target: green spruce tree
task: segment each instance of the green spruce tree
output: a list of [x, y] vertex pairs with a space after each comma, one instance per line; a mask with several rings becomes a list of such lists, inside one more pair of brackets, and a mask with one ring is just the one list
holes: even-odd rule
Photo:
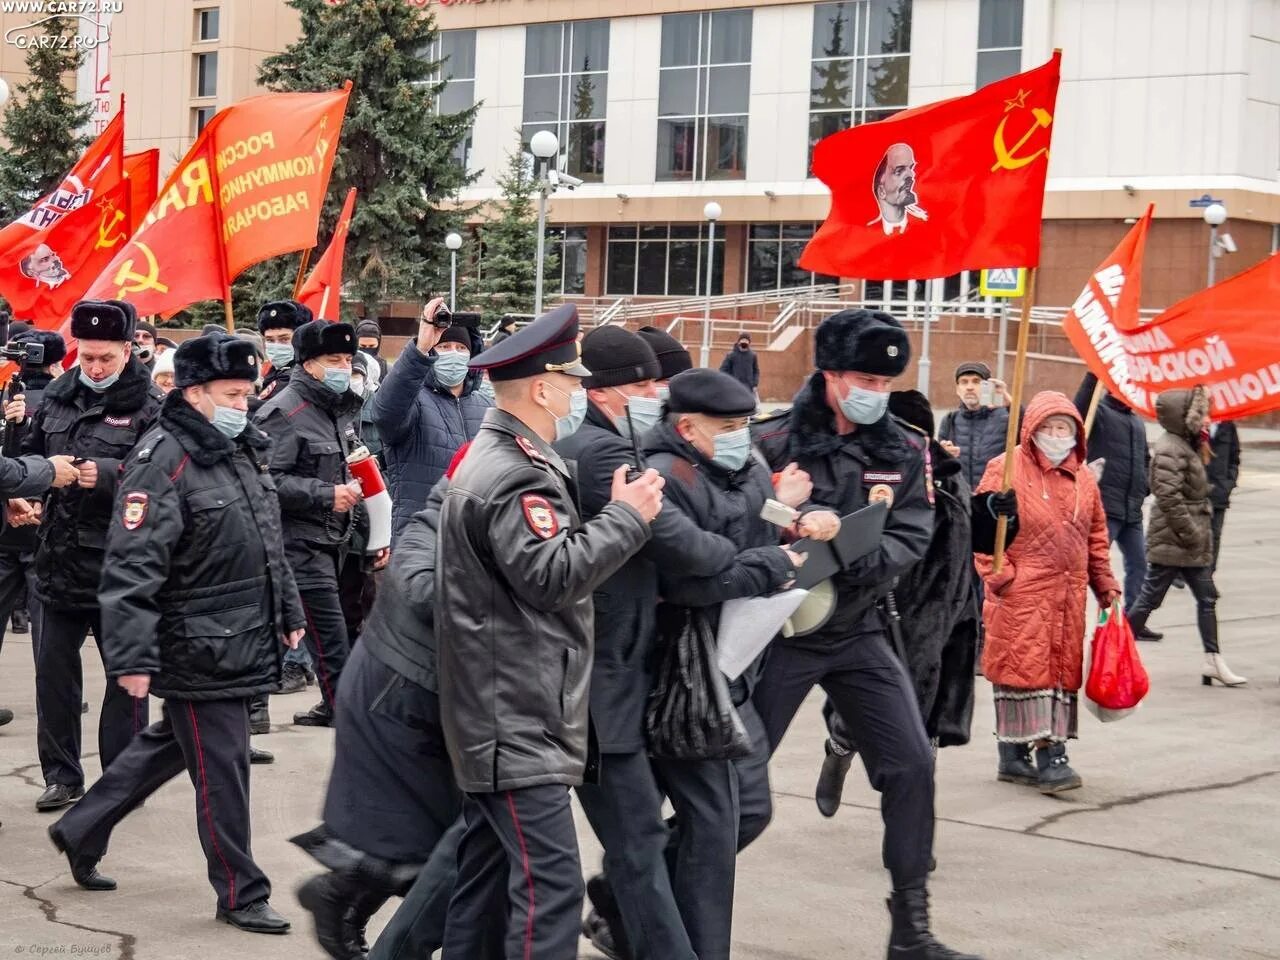
[[92, 139], [82, 132], [92, 113], [92, 103], [76, 103], [75, 72], [84, 61], [86, 50], [69, 45], [77, 32], [79, 19], [71, 16], [50, 16], [43, 21], [40, 34], [27, 34], [32, 40], [24, 58], [30, 76], [16, 87], [14, 98], [5, 110], [0, 132], [8, 147], [0, 153], [0, 224], [8, 223], [26, 212], [38, 199], [56, 187]]
[[[481, 230], [483, 253], [478, 280], [474, 283], [475, 299], [482, 309], [487, 323], [495, 322], [505, 314], [532, 314], [535, 305], [538, 183], [534, 176], [529, 156], [524, 152], [518, 131], [515, 147], [508, 155], [505, 172], [496, 179], [502, 198], [490, 212]], [[545, 250], [544, 275], [544, 296], [558, 288], [559, 258], [549, 245]]]

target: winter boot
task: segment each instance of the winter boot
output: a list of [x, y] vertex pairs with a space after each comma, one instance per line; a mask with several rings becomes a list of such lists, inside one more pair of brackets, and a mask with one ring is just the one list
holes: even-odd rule
[[1042, 794], [1054, 794], [1082, 787], [1082, 779], [1069, 765], [1065, 743], [1053, 743], [1048, 747], [1037, 750], [1036, 755], [1038, 770], [1038, 786]]
[[892, 930], [888, 950], [888, 960], [983, 960], [979, 956], [955, 951], [936, 940], [929, 929], [928, 894], [924, 886], [895, 891], [887, 902], [892, 916]]
[[352, 879], [336, 873], [325, 873], [308, 880], [298, 891], [298, 901], [312, 915], [317, 939], [323, 950], [335, 960], [363, 960], [365, 955], [351, 922], [355, 907], [361, 897], [361, 889]]
[[333, 713], [331, 708], [322, 701], [308, 711], [295, 713], [293, 720], [296, 725], [319, 727], [331, 727], [333, 723]]
[[1033, 760], [1031, 748], [1029, 744], [998, 742], [999, 760], [997, 776], [998, 781], [1038, 787], [1041, 780]]
[[307, 684], [304, 667], [300, 664], [288, 660], [283, 666], [279, 694], [290, 694], [305, 691]]
[[14, 634], [28, 634], [30, 626], [30, 619], [29, 612], [25, 609], [18, 609], [13, 611], [11, 618], [11, 629]]
[[251, 698], [249, 708], [250, 735], [266, 734], [270, 732], [270, 717], [268, 707], [268, 700], [264, 694]]
[[1206, 653], [1202, 669], [1202, 684], [1210, 687], [1215, 679], [1226, 686], [1231, 687], [1247, 685], [1248, 679], [1233, 673], [1223, 658], [1220, 653]]
[[849, 751], [843, 754], [834, 751], [832, 741], [828, 738], [824, 745], [826, 756], [822, 765], [815, 790], [815, 802], [821, 814], [828, 818], [834, 817], [841, 803], [843, 788], [855, 751]]
[[593, 908], [583, 926], [583, 934], [598, 950], [611, 960], [631, 960], [633, 955], [614, 894], [606, 876], [602, 874], [589, 878], [586, 885], [587, 896]]

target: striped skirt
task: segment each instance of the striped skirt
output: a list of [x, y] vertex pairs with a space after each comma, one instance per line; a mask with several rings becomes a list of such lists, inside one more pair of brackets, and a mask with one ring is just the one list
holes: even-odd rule
[[1057, 688], [1030, 690], [993, 684], [996, 721], [996, 736], [1001, 743], [1028, 743], [1040, 740], [1061, 742], [1078, 737], [1078, 694]]

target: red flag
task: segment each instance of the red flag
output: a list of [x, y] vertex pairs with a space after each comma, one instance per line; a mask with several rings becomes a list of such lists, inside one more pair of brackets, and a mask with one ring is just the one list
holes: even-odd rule
[[170, 315], [198, 300], [228, 299], [231, 281], [248, 266], [280, 254], [316, 245], [318, 221], [351, 84], [336, 92], [269, 94], [248, 99], [216, 113], [161, 189], [159, 198], [124, 249], [120, 251], [87, 292], [89, 298], [129, 300], [141, 314]]
[[349, 190], [330, 242], [301, 289], [298, 300], [309, 308], [316, 318], [336, 321], [339, 317], [340, 296], [342, 281], [345, 244], [354, 206], [356, 191], [354, 187]]
[[95, 141], [91, 144], [58, 186], [34, 205], [31, 210], [0, 230], [0, 251], [8, 252], [20, 247], [24, 248], [33, 237], [51, 228], [64, 216], [88, 204], [98, 195], [113, 188], [121, 178], [124, 149], [124, 113], [122, 108]]
[[125, 155], [123, 163], [124, 175], [130, 180], [131, 190], [130, 215], [132, 224], [140, 225], [158, 196], [159, 178], [159, 148], [155, 148], [138, 153]]
[[997, 81], [970, 95], [907, 110], [880, 122], [861, 125], [825, 138], [814, 150], [813, 172], [832, 190], [832, 204], [827, 218], [808, 245], [800, 262], [803, 268], [824, 274], [864, 278], [937, 278], [964, 270], [1013, 265], [1029, 267], [1038, 265], [1042, 208], [1061, 58], [1057, 52], [1049, 62], [1029, 72]]

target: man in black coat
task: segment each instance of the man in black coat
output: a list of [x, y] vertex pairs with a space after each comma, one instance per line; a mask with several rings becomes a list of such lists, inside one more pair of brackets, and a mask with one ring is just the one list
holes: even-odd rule
[[811, 499], [843, 516], [876, 501], [890, 504], [879, 546], [831, 579], [837, 595], [832, 616], [813, 633], [774, 641], [754, 700], [774, 750], [813, 685], [820, 683], [854, 736], [873, 787], [880, 792], [885, 830], [883, 856], [892, 878], [890, 955], [915, 960], [974, 960], [940, 944], [929, 930], [927, 883], [933, 840], [934, 761], [910, 677], [890, 646], [881, 605], [897, 578], [925, 555], [934, 530], [934, 493], [924, 458], [924, 445], [916, 442], [887, 412], [891, 383], [908, 366], [909, 346], [905, 330], [887, 314], [849, 309], [824, 320], [815, 334], [815, 373], [797, 396], [786, 425], [760, 437], [761, 448], [775, 471], [794, 459], [814, 483]]
[[1210, 498], [1213, 508], [1212, 524], [1213, 544], [1213, 558], [1212, 571], [1216, 571], [1226, 511], [1230, 508], [1231, 496], [1238, 483], [1241, 460], [1241, 445], [1237, 428], [1234, 422], [1215, 422], [1210, 423], [1211, 450], [1214, 457], [1205, 468], [1211, 485]]
[[[83, 794], [84, 774], [80, 761], [82, 689], [81, 648], [90, 628], [101, 645], [102, 629], [98, 593], [105, 544], [121, 462], [158, 416], [162, 397], [142, 363], [131, 353], [137, 316], [133, 305], [120, 301], [80, 301], [72, 310], [71, 333], [79, 342], [79, 365], [49, 384], [22, 444], [24, 452], [46, 456], [70, 455], [80, 474], [76, 485], [53, 491], [45, 505], [34, 563], [36, 595], [41, 605], [41, 641], [36, 673], [39, 752], [46, 788], [37, 803], [37, 810], [58, 810]], [[99, 725], [99, 758], [104, 770], [148, 722], [148, 702], [130, 697], [115, 684], [107, 684]]]
[[[1005, 451], [1009, 417], [1008, 396], [1003, 383], [992, 378], [990, 368], [979, 360], [960, 364], [955, 373], [957, 394], [961, 405], [946, 414], [938, 427], [937, 438], [946, 453], [958, 460], [970, 489], [977, 489], [989, 461]], [[981, 394], [984, 384], [991, 384], [993, 391], [993, 405], [983, 405]]]
[[292, 339], [294, 331], [299, 327], [314, 320], [310, 308], [294, 300], [266, 302], [259, 310], [257, 318], [258, 331], [262, 337], [270, 368], [263, 379], [257, 396], [251, 406], [251, 413], [289, 384], [296, 361]]
[[353, 510], [361, 499], [361, 489], [348, 470], [347, 458], [358, 445], [358, 420], [362, 400], [348, 389], [357, 340], [350, 324], [319, 321], [305, 323], [294, 331], [292, 343], [296, 359], [288, 386], [274, 394], [254, 415], [254, 422], [273, 440], [269, 465], [276, 482], [284, 525], [285, 549], [296, 580], [307, 621], [305, 642], [315, 668], [322, 699], [312, 710], [295, 714], [294, 723], [306, 726], [332, 726], [334, 699], [349, 650], [349, 639], [339, 597], [338, 572], [354, 527]]
[[125, 462], [106, 539], [101, 588], [101, 642], [109, 682], [139, 701], [152, 694], [165, 700], [161, 719], [138, 734], [82, 799], [48, 831], [56, 847], [66, 855], [76, 882], [87, 890], [115, 890], [116, 882], [97, 871], [115, 825], [179, 772], [187, 769], [196, 792], [196, 823], [217, 900], [216, 919], [254, 933], [285, 933], [290, 927], [267, 903], [272, 888], [250, 851], [248, 698], [279, 684], [282, 646], [299, 643], [304, 617], [283, 547], [278, 503], [266, 462], [268, 437], [247, 423], [247, 400], [259, 367], [251, 343], [217, 332], [185, 342], [175, 353], [175, 388], [165, 400], [157, 427], [148, 431]]
[[[738, 549], [727, 537], [706, 534], [679, 510], [663, 510], [650, 525], [652, 535], [646, 546], [593, 592], [595, 653], [590, 688], [591, 717], [601, 753], [601, 782], [581, 786], [577, 792], [592, 827], [604, 848], [603, 865], [613, 892], [596, 876], [586, 886], [594, 907], [609, 925], [616, 946], [635, 960], [695, 960], [669, 878], [665, 856], [669, 833], [662, 816], [663, 796], [646, 752], [644, 722], [646, 702], [654, 681], [658, 571], [676, 564], [698, 577], [711, 576], [730, 566]], [[555, 444], [556, 453], [577, 464], [579, 500], [584, 520], [596, 516], [610, 502], [613, 475], [620, 466], [639, 467], [631, 443], [649, 432], [661, 418], [662, 402], [656, 398], [654, 382], [663, 373], [651, 347], [638, 335], [616, 326], [603, 326], [590, 331], [582, 341], [583, 363], [592, 373], [583, 381], [589, 401], [584, 425], [571, 436]]]
[[750, 345], [751, 339], [748, 333], [744, 332], [739, 334], [734, 350], [729, 351], [723, 359], [719, 369], [740, 382], [756, 395], [760, 379], [758, 359]]
[[[1092, 429], [1087, 439], [1087, 457], [1091, 461], [1103, 458], [1105, 463], [1099, 485], [1111, 540], [1119, 549], [1123, 558], [1126, 608], [1131, 608], [1136, 602], [1146, 575], [1147, 563], [1143, 513], [1143, 503], [1149, 494], [1148, 475], [1150, 463], [1145, 424], [1123, 400], [1107, 392], [1099, 403]], [[1075, 397], [1075, 406], [1085, 418], [1098, 382], [1095, 374], [1087, 373]], [[1144, 626], [1139, 640], [1161, 640], [1163, 635]]]

